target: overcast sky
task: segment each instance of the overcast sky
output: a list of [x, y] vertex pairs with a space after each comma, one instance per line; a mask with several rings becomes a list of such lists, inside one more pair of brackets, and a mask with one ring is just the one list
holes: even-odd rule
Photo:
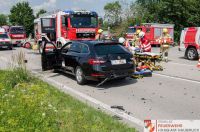
[[[11, 7], [18, 2], [23, 1], [27, 1], [29, 2], [31, 6], [34, 10], [36, 12], [40, 9], [44, 9], [48, 11], [56, 10], [58, 9], [62, 10], [73, 9], [71, 10], [80, 9], [84, 9], [88, 10], [97, 11], [97, 13], [101, 16], [105, 15], [104, 14], [103, 7], [104, 7], [106, 3], [115, 1], [117, 0], [0, 0], [0, 14], [9, 14], [10, 10]], [[123, 0], [128, 2], [132, 1], [136, 1], [134, 0]]]

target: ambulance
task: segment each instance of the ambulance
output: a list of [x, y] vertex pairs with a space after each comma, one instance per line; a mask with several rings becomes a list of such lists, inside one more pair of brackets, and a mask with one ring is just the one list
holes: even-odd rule
[[199, 58], [200, 52], [200, 27], [187, 27], [189, 28], [184, 28], [181, 33], [179, 45], [179, 51], [180, 51], [184, 52], [184, 56], [189, 60], [195, 60]]
[[0, 27], [0, 48], [3, 49], [7, 49], [12, 50], [13, 46], [11, 42], [11, 40], [8, 34], [7, 34], [5, 29]]

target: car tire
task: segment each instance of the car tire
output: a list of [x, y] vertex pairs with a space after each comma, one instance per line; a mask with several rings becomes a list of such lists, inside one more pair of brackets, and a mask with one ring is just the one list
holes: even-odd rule
[[188, 60], [194, 60], [198, 59], [198, 54], [197, 50], [193, 47], [189, 47], [191, 48], [188, 48], [186, 52], [186, 56]]
[[84, 85], [86, 82], [85, 76], [80, 66], [77, 66], [75, 71], [75, 75], [77, 83], [80, 85]]

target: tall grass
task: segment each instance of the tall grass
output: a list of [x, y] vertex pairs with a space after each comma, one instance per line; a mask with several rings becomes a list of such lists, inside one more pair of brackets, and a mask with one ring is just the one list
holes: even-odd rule
[[7, 73], [6, 76], [7, 79], [5, 83], [6, 85], [6, 86], [10, 87], [14, 87], [18, 84], [22, 83], [23, 82], [30, 82], [33, 77], [27, 69], [26, 64], [25, 53], [23, 51], [19, 51], [17, 54], [13, 54], [11, 57], [11, 62], [9, 64], [9, 68]]

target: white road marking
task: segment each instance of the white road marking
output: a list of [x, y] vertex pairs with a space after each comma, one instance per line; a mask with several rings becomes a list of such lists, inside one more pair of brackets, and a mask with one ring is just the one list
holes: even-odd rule
[[193, 83], [197, 83], [200, 84], [200, 81], [187, 79], [185, 78], [177, 77], [163, 74], [155, 73], [152, 74], [155, 75], [168, 78], [180, 80], [189, 82]]
[[173, 62], [169, 62], [169, 63], [179, 65], [189, 66], [192, 67], [197, 67], [194, 65], [186, 64]]
[[[139, 126], [143, 128], [144, 126], [144, 122], [139, 119], [129, 115], [127, 113], [123, 112], [115, 111], [117, 110], [110, 108], [112, 107], [96, 99], [91, 97], [76, 90], [63, 84], [56, 81], [43, 75], [38, 72], [34, 71], [30, 71], [33, 73], [41, 77], [39, 78], [49, 83], [55, 84], [55, 85], [59, 86], [61, 90], [66, 91], [68, 91], [74, 94], [79, 96], [80, 97], [91, 102], [92, 103], [101, 107], [108, 111], [109, 111], [118, 116], [130, 121], [130, 122], [134, 123]], [[0, 59], [6, 62], [8, 62], [8, 60], [4, 57], [0, 57]]]

